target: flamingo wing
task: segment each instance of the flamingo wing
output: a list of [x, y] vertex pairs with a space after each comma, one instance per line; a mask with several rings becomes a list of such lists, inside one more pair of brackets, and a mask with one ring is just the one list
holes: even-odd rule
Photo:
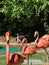
[[11, 53], [10, 55], [9, 62], [16, 62], [14, 63], [19, 62], [23, 63], [22, 62], [24, 61], [25, 57], [20, 55], [20, 54], [15, 53]]
[[23, 49], [25, 49], [24, 51], [22, 48], [22, 53], [27, 55], [32, 54], [36, 52], [35, 48], [33, 46], [29, 46]]
[[13, 62], [18, 61], [18, 55], [14, 53], [11, 53], [9, 59], [10, 62]]
[[41, 37], [44, 38], [49, 41], [49, 34], [45, 34], [45, 35]]
[[48, 46], [49, 42], [44, 38], [40, 38], [38, 41], [37, 46], [39, 48], [44, 48]]

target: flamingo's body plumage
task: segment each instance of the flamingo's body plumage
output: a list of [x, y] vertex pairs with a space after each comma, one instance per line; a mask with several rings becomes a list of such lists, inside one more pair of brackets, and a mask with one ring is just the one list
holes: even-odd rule
[[49, 41], [49, 34], [46, 34], [41, 37], [44, 38]]
[[30, 45], [31, 46], [27, 46], [25, 43], [23, 46], [22, 53], [26, 55], [31, 55], [35, 53], [36, 53], [36, 51], [34, 47]]
[[36, 47], [41, 48], [45, 48], [49, 46], [49, 41], [43, 38], [39, 38], [38, 42], [36, 43]]

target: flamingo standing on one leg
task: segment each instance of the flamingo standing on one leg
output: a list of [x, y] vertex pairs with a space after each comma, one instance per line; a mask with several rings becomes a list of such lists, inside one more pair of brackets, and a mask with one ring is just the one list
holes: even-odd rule
[[[22, 52], [24, 55], [28, 55], [28, 65], [29, 63], [29, 55], [35, 54], [36, 53], [36, 49], [32, 46], [33, 45], [27, 46], [27, 43], [24, 41], [26, 41], [25, 37], [22, 41], [23, 46], [22, 51]], [[25, 42], [25, 43], [24, 44], [24, 42]]]
[[38, 37], [36, 38], [34, 43], [35, 43], [37, 47], [42, 48], [47, 48], [49, 45], [49, 35], [47, 34], [45, 35], [40, 38], [39, 39], [39, 34], [37, 30], [36, 32], [35, 30], [34, 37]]
[[24, 61], [25, 57], [20, 55], [16, 53], [10, 53], [10, 49], [9, 40], [10, 33], [8, 32], [6, 32], [6, 64], [9, 65], [19, 65]]
[[48, 59], [48, 53], [46, 49], [49, 45], [49, 35], [47, 34], [43, 36], [40, 38], [39, 39], [39, 35], [38, 31], [35, 31], [34, 37], [35, 35], [37, 37], [35, 41], [35, 46], [38, 48], [42, 48], [46, 51], [47, 57]]

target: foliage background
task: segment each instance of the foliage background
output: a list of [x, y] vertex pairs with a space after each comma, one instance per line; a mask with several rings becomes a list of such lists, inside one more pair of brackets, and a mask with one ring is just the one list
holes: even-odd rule
[[39, 31], [40, 36], [44, 35], [45, 33], [49, 33], [49, 0], [0, 0], [0, 35], [4, 35], [6, 31], [10, 31], [10, 32], [12, 36], [16, 36], [16, 33], [20, 33], [22, 35], [27, 35], [30, 37], [26, 37], [30, 40], [33, 40], [33, 37], [34, 31], [37, 31], [35, 30]]

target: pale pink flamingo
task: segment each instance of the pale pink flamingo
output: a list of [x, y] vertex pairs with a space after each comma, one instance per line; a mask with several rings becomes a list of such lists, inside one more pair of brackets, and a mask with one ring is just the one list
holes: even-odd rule
[[8, 32], [6, 32], [6, 64], [9, 65], [22, 65], [20, 64], [24, 61], [25, 57], [19, 54], [15, 53], [10, 53], [10, 49], [9, 40], [10, 33]]
[[[39, 35], [38, 31], [35, 31], [34, 36], [35, 37], [36, 37], [35, 43], [34, 41], [36, 47], [39, 48], [41, 48], [45, 50], [47, 55], [47, 59], [48, 58], [48, 54], [49, 55], [46, 49], [48, 46], [49, 48], [49, 34], [46, 34], [40, 38], [39, 39]], [[48, 59], [47, 60], [48, 62]]]

